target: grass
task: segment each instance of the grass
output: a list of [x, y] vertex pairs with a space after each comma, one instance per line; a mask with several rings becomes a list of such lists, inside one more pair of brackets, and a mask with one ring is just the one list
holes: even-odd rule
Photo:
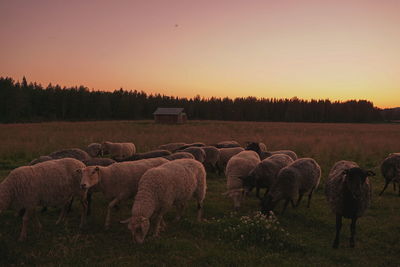
[[[383, 179], [379, 170], [379, 165], [388, 153], [400, 151], [400, 125], [390, 124], [320, 124], [193, 121], [185, 125], [156, 125], [149, 121], [114, 121], [110, 122], [59, 122], [53, 123], [0, 125], [0, 181], [14, 168], [26, 164], [33, 158], [59, 149], [76, 147], [83, 148], [88, 144], [105, 140], [134, 142], [140, 152], [156, 148], [160, 144], [179, 141], [188, 142], [199, 141], [209, 143], [233, 139], [243, 143], [252, 140], [265, 142], [269, 150], [290, 149], [296, 151], [300, 157], [313, 157], [321, 166], [324, 180], [332, 165], [342, 159], [357, 161], [360, 166], [374, 170], [378, 175], [372, 179], [373, 191], [373, 203], [367, 214], [358, 221], [356, 249], [348, 247], [349, 221], [345, 219], [342, 231], [341, 247], [337, 250], [330, 249], [334, 234], [334, 216], [329, 209], [323, 193], [323, 179], [311, 202], [311, 209], [306, 209], [304, 201], [297, 210], [289, 208], [283, 216], [278, 216], [281, 226], [290, 233], [294, 245], [290, 248], [274, 249], [260, 245], [236, 246], [234, 241], [218, 234], [221, 229], [215, 220], [223, 220], [232, 211], [232, 202], [220, 194], [225, 191], [225, 178], [208, 172], [208, 190], [205, 205], [205, 217], [209, 222], [199, 223], [195, 221], [195, 203], [191, 202], [182, 220], [176, 224], [172, 222], [175, 211], [171, 211], [167, 217], [168, 228], [159, 239], [150, 238], [142, 245], [133, 244], [127, 227], [119, 224], [118, 220], [128, 218], [132, 202], [121, 204], [120, 211], [114, 212], [113, 223], [110, 230], [104, 232], [103, 227], [107, 202], [101, 194], [94, 195], [93, 215], [89, 218], [89, 227], [84, 231], [78, 230], [80, 206], [76, 202], [64, 225], [55, 225], [59, 210], [54, 208], [39, 216], [44, 228], [41, 233], [35, 232], [34, 223], [30, 226], [27, 243], [17, 243], [22, 218], [15, 217], [13, 211], [5, 211], [0, 216], [0, 265], [52, 265], [136, 266], [191, 266], [328, 266], [338, 265], [371, 266], [399, 266], [400, 247], [398, 243], [400, 235], [399, 214], [400, 198], [389, 188], [381, 198], [377, 196], [383, 185]], [[252, 195], [245, 202], [240, 212], [234, 216], [252, 215], [258, 208], [258, 203]]]

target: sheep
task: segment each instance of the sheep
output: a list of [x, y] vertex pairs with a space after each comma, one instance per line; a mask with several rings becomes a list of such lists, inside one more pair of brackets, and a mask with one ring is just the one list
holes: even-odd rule
[[217, 148], [226, 148], [241, 147], [241, 145], [236, 141], [233, 140], [229, 141], [222, 141], [214, 145], [211, 146], [215, 146]]
[[110, 201], [108, 205], [104, 228], [109, 229], [111, 218], [111, 209], [120, 202], [136, 196], [139, 181], [144, 172], [149, 169], [168, 162], [168, 160], [161, 158], [153, 158], [151, 159], [146, 159], [134, 161], [115, 163], [105, 167], [99, 166], [91, 166], [83, 168], [79, 171], [81, 178], [81, 187], [89, 190], [95, 186], [97, 190], [101, 191], [104, 195]]
[[82, 149], [77, 148], [73, 148], [71, 149], [65, 149], [56, 151], [49, 154], [48, 156], [52, 158], [52, 159], [71, 158], [78, 159], [76, 160], [82, 161], [90, 159], [91, 157], [87, 152], [82, 150]]
[[286, 154], [292, 158], [294, 160], [298, 159], [298, 157], [296, 153], [290, 150], [286, 150], [270, 151], [264, 151], [262, 150], [266, 150], [266, 146], [262, 143], [251, 142], [246, 146], [245, 150], [251, 150], [257, 152], [262, 160], [275, 154]]
[[115, 160], [107, 158], [95, 158], [97, 157], [89, 159], [88, 160], [84, 160], [83, 163], [87, 166], [107, 166], [112, 164], [116, 162]]
[[217, 169], [217, 163], [219, 159], [220, 153], [219, 149], [213, 146], [206, 146], [201, 148], [205, 151], [205, 159], [203, 163], [205, 167], [211, 169], [209, 170], [215, 172]]
[[257, 198], [260, 198], [259, 193], [260, 188], [267, 188], [264, 195], [265, 196], [270, 188], [275, 184], [278, 172], [284, 167], [285, 167], [293, 162], [292, 158], [285, 154], [276, 154], [263, 160], [250, 172], [249, 176], [241, 177], [243, 182], [243, 186], [248, 193], [256, 186], [256, 194]]
[[191, 153], [185, 152], [176, 152], [170, 155], [162, 157], [164, 158], [171, 161], [171, 160], [182, 159], [184, 158], [189, 159], [195, 159], [193, 155]]
[[[392, 153], [382, 162], [381, 167], [381, 173], [385, 180], [385, 184], [383, 189], [382, 190], [379, 194], [380, 197], [383, 194], [390, 182], [393, 182], [393, 187], [395, 192], [396, 190], [396, 183], [400, 183], [400, 153]], [[400, 197], [400, 185], [399, 188], [398, 194]]]
[[125, 158], [121, 160], [117, 160], [120, 162], [125, 161], [131, 161], [143, 159], [161, 157], [171, 155], [171, 152], [167, 150], [155, 150], [151, 151], [143, 153], [137, 153], [130, 157]]
[[125, 158], [129, 157], [136, 153], [136, 148], [134, 144], [132, 143], [115, 143], [107, 141], [102, 143], [102, 155], [106, 154], [110, 154], [113, 159], [116, 160], [121, 160]]
[[[304, 194], [308, 193], [308, 200], [307, 207], [309, 207], [313, 192], [317, 187], [319, 183], [321, 175], [321, 168], [315, 160], [311, 158], [302, 158], [295, 161], [289, 165], [281, 169], [278, 174], [277, 179], [275, 183], [261, 202], [261, 211], [265, 214], [274, 209], [277, 204], [282, 200], [285, 200], [284, 206], [282, 212], [283, 215], [289, 202], [291, 202], [293, 207], [298, 207], [301, 200]], [[293, 202], [297, 198], [296, 204]]]
[[219, 149], [220, 153], [219, 159], [217, 162], [217, 167], [218, 173], [220, 176], [223, 172], [224, 173], [226, 166], [230, 158], [239, 153], [245, 150], [241, 147], [233, 147], [231, 148], [223, 148]]
[[258, 154], [253, 151], [243, 151], [235, 155], [230, 159], [226, 167], [227, 185], [227, 192], [223, 194], [225, 194], [232, 198], [235, 211], [236, 209], [237, 211], [240, 207], [242, 199], [244, 194], [243, 185], [241, 177], [248, 176], [251, 171], [255, 168], [260, 161]]
[[325, 183], [325, 194], [328, 202], [332, 210], [336, 215], [336, 235], [332, 247], [337, 249], [339, 245], [339, 237], [342, 224], [342, 217], [351, 219], [351, 224], [350, 228], [351, 232], [350, 241], [350, 247], [355, 247], [355, 239], [356, 223], [357, 219], [363, 215], [370, 204], [372, 191], [368, 176], [373, 176], [376, 174], [371, 171], [362, 169], [354, 162], [342, 160], [334, 164]]
[[189, 147], [182, 150], [178, 150], [177, 152], [187, 152], [192, 154], [196, 160], [197, 160], [202, 163], [203, 163], [206, 157], [205, 151], [200, 147]]
[[33, 160], [28, 164], [31, 166], [36, 164], [39, 163], [47, 161], [54, 159], [49, 156], [41, 156], [38, 158]]
[[86, 151], [91, 157], [97, 157], [101, 154], [102, 146], [100, 143], [92, 143], [87, 146]]
[[207, 145], [201, 142], [194, 142], [196, 143], [185, 144], [174, 151], [176, 151], [183, 150], [187, 148], [194, 147], [203, 147]]
[[149, 231], [153, 233], [153, 236], [158, 237], [160, 230], [160, 225], [163, 221], [164, 214], [170, 210], [173, 205], [177, 208], [177, 213], [176, 222], [180, 219], [189, 199], [193, 197], [197, 200], [197, 220], [201, 222], [202, 216], [203, 203], [206, 193], [207, 186], [206, 181], [206, 172], [202, 164], [195, 160], [191, 159], [178, 159], [146, 171], [139, 183], [139, 188], [132, 207], [132, 217], [123, 222], [128, 222], [128, 227], [132, 233], [133, 241], [137, 243], [143, 243], [145, 238]]
[[78, 175], [76, 175], [76, 170], [85, 166], [81, 161], [70, 158], [42, 162], [32, 166], [24, 166], [14, 169], [3, 181], [0, 185], [0, 213], [5, 210], [11, 207], [17, 210], [25, 210], [22, 221], [22, 229], [18, 240], [23, 241], [27, 238], [27, 229], [30, 218], [34, 217], [38, 227], [41, 229], [41, 225], [35, 211], [38, 205], [49, 206], [63, 206], [62, 211], [56, 223], [57, 225], [65, 218], [66, 210], [70, 204], [71, 199], [75, 196], [79, 196], [83, 207], [81, 222], [81, 227], [84, 225], [86, 213], [86, 201], [84, 201], [84, 196], [85, 192], [80, 190], [80, 180]]
[[171, 152], [175, 152], [177, 150], [181, 147], [185, 145], [187, 143], [183, 143], [182, 142], [178, 143], [170, 143], [162, 145], [161, 144], [158, 148], [163, 150], [167, 150]]

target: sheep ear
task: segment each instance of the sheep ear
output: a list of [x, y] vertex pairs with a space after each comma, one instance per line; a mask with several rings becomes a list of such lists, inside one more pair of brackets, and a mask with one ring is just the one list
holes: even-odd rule
[[367, 176], [375, 176], [376, 174], [372, 171], [369, 170], [366, 172]]

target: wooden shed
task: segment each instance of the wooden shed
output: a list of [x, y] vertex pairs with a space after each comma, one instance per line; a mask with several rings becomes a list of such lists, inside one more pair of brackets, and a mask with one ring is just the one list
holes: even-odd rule
[[153, 113], [155, 122], [156, 123], [180, 124], [184, 123], [188, 120], [187, 119], [186, 113], [184, 113], [184, 108], [157, 108], [157, 110]]

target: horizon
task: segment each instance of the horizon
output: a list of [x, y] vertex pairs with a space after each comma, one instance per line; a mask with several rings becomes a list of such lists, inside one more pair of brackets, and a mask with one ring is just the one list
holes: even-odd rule
[[50, 83], [68, 87], [83, 85], [91, 90], [114, 91], [120, 88], [170, 96], [192, 98], [198, 95], [205, 98], [246, 97], [288, 99], [295, 97], [303, 100], [328, 99], [332, 101], [368, 100], [381, 109], [400, 107], [400, 83], [400, 2], [388, 0], [378, 2], [370, 0], [328, 1], [306, 0], [299, 4], [288, 0], [278, 1], [204, 1], [200, 2], [182, 1], [84, 1], [60, 1], [40, 0], [32, 2], [1, 1], [0, 6], [4, 13], [0, 20], [3, 26], [0, 30], [0, 35], [5, 36], [0, 53], [0, 75], [18, 80], [23, 77], [46, 86]]

